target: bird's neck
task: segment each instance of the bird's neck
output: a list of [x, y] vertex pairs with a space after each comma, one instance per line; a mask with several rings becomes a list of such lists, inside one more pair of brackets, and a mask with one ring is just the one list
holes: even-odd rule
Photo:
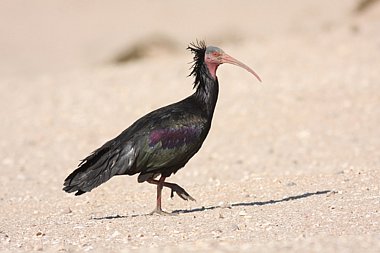
[[196, 100], [200, 105], [202, 109], [210, 119], [212, 118], [216, 104], [218, 96], [219, 88], [218, 80], [215, 74], [213, 75], [209, 72], [207, 67], [205, 66], [203, 73], [200, 77], [200, 82], [194, 94], [193, 95]]

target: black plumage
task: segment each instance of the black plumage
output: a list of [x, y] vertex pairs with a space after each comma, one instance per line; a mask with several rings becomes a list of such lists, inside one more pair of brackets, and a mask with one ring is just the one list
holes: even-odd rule
[[[73, 172], [65, 179], [63, 190], [70, 193], [76, 191], [75, 195], [80, 195], [93, 189], [116, 175], [133, 175], [139, 173], [138, 182], [148, 182], [157, 185], [157, 205], [154, 213], [164, 213], [161, 208], [161, 191], [164, 186], [172, 189], [172, 197], [174, 192], [184, 200], [194, 200], [183, 188], [175, 184], [165, 182], [165, 178], [176, 172], [186, 164], [190, 158], [196, 154], [201, 147], [210, 129], [215, 106], [217, 101], [219, 85], [215, 72], [219, 65], [226, 62], [241, 66], [256, 75], [251, 69], [224, 53], [221, 49], [214, 47], [207, 47], [203, 41], [196, 44], [192, 44], [187, 48], [195, 55], [191, 73], [195, 78], [194, 84], [195, 92], [190, 96], [176, 103], [157, 109], [139, 119], [115, 138], [107, 142], [83, 160]], [[160, 175], [160, 180], [154, 179]]]

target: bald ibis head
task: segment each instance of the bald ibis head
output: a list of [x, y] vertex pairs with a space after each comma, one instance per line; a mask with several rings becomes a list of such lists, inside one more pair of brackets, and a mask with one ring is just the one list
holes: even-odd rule
[[195, 77], [194, 88], [198, 87], [201, 82], [201, 76], [210, 76], [216, 80], [216, 71], [219, 65], [226, 63], [236, 65], [245, 69], [252, 74], [261, 82], [260, 77], [249, 67], [231, 56], [227, 54], [221, 49], [217, 47], [213, 46], [206, 46], [206, 43], [203, 41], [197, 41], [197, 43], [191, 43], [187, 49], [191, 51], [194, 55], [194, 59], [191, 72], [189, 76], [192, 75]]
[[218, 66], [224, 63], [227, 63], [235, 65], [243, 68], [250, 72], [252, 74], [261, 82], [261, 80], [259, 76], [249, 67], [243, 63], [238, 60], [227, 54], [221, 49], [217, 47], [213, 46], [208, 46], [206, 48], [204, 61], [208, 68], [211, 75], [215, 78], [216, 74], [216, 70]]

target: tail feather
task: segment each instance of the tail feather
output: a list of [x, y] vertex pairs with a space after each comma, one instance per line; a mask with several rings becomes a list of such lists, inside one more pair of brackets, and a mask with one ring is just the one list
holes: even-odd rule
[[63, 190], [69, 193], [77, 191], [75, 195], [80, 195], [86, 192], [88, 192], [105, 182], [115, 175], [127, 173], [129, 168], [133, 166], [135, 158], [135, 150], [131, 144], [121, 145], [116, 140], [111, 140], [82, 160], [77, 169], [72, 172], [65, 180]]

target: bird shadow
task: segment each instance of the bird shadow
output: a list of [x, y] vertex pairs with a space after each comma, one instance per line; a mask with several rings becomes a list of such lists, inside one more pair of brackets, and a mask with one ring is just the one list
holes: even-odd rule
[[[227, 206], [217, 205], [213, 206], [196, 208], [187, 210], [174, 210], [171, 214], [183, 214], [191, 213], [202, 212], [210, 210], [226, 208], [230, 208], [246, 206], [262, 206], [275, 204], [284, 202], [297, 200], [313, 196], [320, 195], [325, 195], [333, 191], [329, 190], [324, 190], [322, 191], [310, 192], [304, 193], [299, 195], [291, 196], [285, 198], [274, 200], [263, 201], [247, 202], [233, 203]], [[104, 220], [121, 219], [139, 217], [145, 216], [149, 216], [152, 214], [135, 214], [131, 215], [113, 215], [101, 217], [91, 217], [91, 219], [96, 220]]]
[[188, 210], [174, 210], [173, 213], [188, 213], [201, 212], [205, 211], [210, 210], [225, 208], [231, 208], [245, 206], [261, 206], [275, 204], [283, 202], [291, 201], [305, 198], [317, 195], [322, 195], [327, 194], [331, 192], [331, 190], [322, 190], [324, 191], [309, 192], [302, 194], [288, 197], [276, 200], [260, 201], [251, 202], [247, 202], [233, 203], [227, 206], [218, 205], [206, 207], [196, 208]]
[[90, 220], [108, 220], [119, 219], [132, 218], [136, 217], [145, 216], [149, 214], [142, 214], [126, 215], [120, 215], [116, 214], [118, 215], [112, 215], [100, 217], [91, 217]]

